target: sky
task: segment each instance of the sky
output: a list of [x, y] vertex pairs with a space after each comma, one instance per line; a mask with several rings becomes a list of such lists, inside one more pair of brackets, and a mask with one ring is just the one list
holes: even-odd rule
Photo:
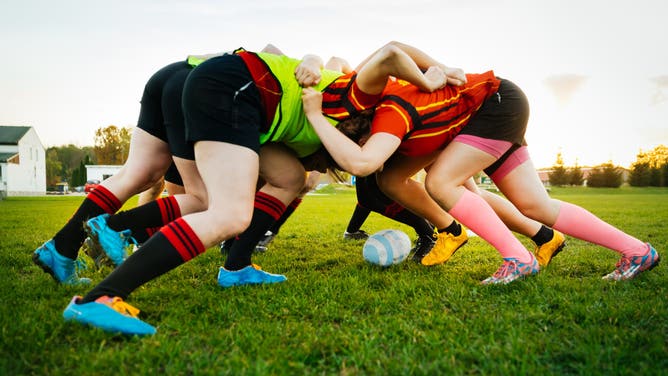
[[189, 54], [225, 51], [240, 47], [257, 51], [269, 42], [296, 59], [312, 52], [324, 58], [339, 55], [354, 65], [392, 39], [418, 47], [441, 62], [474, 73], [490, 70], [522, 87], [530, 100], [531, 114], [526, 137], [536, 167], [552, 166], [560, 152], [566, 165], [597, 165], [609, 161], [628, 168], [638, 153], [668, 142], [668, 2], [659, 0], [612, 1], [586, 0], [433, 0], [341, 0], [337, 1], [297, 0], [272, 1], [156, 0], [123, 0], [107, 1], [75, 0], [26, 0], [0, 3], [0, 125], [34, 126], [45, 147], [72, 144], [80, 146], [94, 145], [94, 130], [110, 125], [129, 127], [136, 125], [143, 88], [150, 75], [165, 65], [184, 59]]

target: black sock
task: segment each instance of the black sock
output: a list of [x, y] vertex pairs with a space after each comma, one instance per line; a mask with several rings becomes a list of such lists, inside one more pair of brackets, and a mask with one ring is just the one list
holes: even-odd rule
[[126, 299], [129, 294], [142, 285], [155, 278], [179, 266], [205, 251], [204, 246], [187, 224], [180, 219], [166, 226], [153, 236], [136, 252], [129, 257], [99, 284], [88, 293], [79, 303], [86, 303], [91, 302], [104, 295]]
[[353, 233], [359, 231], [361, 227], [368, 217], [371, 211], [363, 207], [358, 203], [356, 206], [347, 226], [346, 231], [349, 233]]
[[127, 211], [123, 211], [109, 217], [107, 224], [113, 231], [122, 231], [130, 228], [133, 235], [138, 234], [145, 233], [146, 229], [160, 227], [180, 217], [181, 215], [178, 203], [174, 196], [167, 197], [158, 199]]
[[294, 212], [300, 204], [302, 200], [301, 198], [297, 198], [291, 202], [286, 208], [284, 212], [278, 220], [274, 222], [274, 223], [269, 230], [274, 234], [278, 234], [282, 226], [287, 220]]
[[457, 236], [461, 235], [462, 231], [461, 225], [454, 220], [453, 221], [449, 226], [448, 226], [442, 229], [438, 229], [438, 233], [441, 233], [446, 232], [452, 234], [452, 235]]
[[428, 236], [434, 238], [434, 226], [425, 219], [406, 209], [402, 208], [399, 212], [388, 218], [390, 218], [407, 225], [413, 227], [416, 232], [417, 236], [423, 237]]
[[544, 225], [542, 225], [539, 231], [531, 238], [537, 246], [540, 246], [548, 242], [552, 239], [554, 234], [553, 229], [550, 228]]
[[61, 230], [58, 231], [53, 237], [58, 253], [68, 258], [75, 259], [78, 257], [78, 252], [86, 237], [86, 234], [83, 227], [83, 223], [89, 219], [105, 213], [114, 213], [120, 208], [121, 204], [114, 194], [102, 186], [98, 186], [96, 189], [89, 193], [77, 210]]
[[235, 271], [251, 265], [251, 256], [257, 244], [262, 238], [266, 232], [281, 215], [285, 210], [285, 205], [279, 200], [262, 192], [258, 192], [255, 197], [255, 206], [251, 222], [248, 228], [236, 238], [229, 251], [229, 254], [224, 265], [225, 269]]

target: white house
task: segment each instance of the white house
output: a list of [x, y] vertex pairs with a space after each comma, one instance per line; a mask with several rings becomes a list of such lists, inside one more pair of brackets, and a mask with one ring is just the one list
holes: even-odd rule
[[86, 169], [87, 180], [97, 180], [102, 181], [115, 174], [122, 168], [122, 165], [85, 165]]
[[0, 195], [9, 196], [42, 195], [46, 193], [46, 172], [45, 149], [33, 127], [25, 126], [0, 126]]

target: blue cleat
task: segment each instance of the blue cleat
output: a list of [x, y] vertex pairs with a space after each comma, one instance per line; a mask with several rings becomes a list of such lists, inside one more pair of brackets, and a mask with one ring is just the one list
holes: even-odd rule
[[60, 254], [56, 249], [54, 240], [50, 239], [34, 251], [32, 258], [34, 263], [52, 276], [56, 282], [66, 285], [85, 285], [90, 284], [91, 280], [87, 278], [79, 278], [75, 269], [84, 266], [80, 261], [71, 259]]
[[617, 264], [615, 270], [603, 277], [603, 279], [608, 280], [620, 281], [634, 278], [641, 273], [652, 269], [658, 265], [660, 261], [660, 257], [654, 247], [653, 247], [647, 242], [648, 250], [646, 254], [642, 256], [637, 256], [629, 257], [623, 256]]
[[256, 265], [251, 265], [237, 271], [230, 271], [221, 266], [218, 275], [218, 284], [222, 287], [228, 287], [255, 284], [264, 284], [279, 283], [288, 279], [283, 275], [267, 273], [263, 271]]
[[128, 256], [128, 252], [132, 248], [131, 243], [136, 245], [137, 243], [131, 236], [131, 232], [129, 229], [118, 232], [112, 229], [106, 224], [110, 214], [104, 214], [90, 219], [84, 223], [84, 227], [91, 240], [89, 246], [92, 248], [97, 248], [97, 253], [104, 252], [116, 267], [123, 263]]
[[156, 329], [152, 326], [137, 318], [140, 311], [136, 308], [126, 303], [120, 297], [113, 297], [103, 296], [92, 302], [81, 304], [76, 303], [82, 298], [75, 295], [63, 312], [63, 318], [67, 321], [75, 321], [87, 325], [101, 329], [107, 332], [142, 336], [156, 334]]
[[532, 255], [532, 261], [529, 263], [523, 263], [514, 258], [503, 258], [504, 262], [494, 275], [482, 281], [481, 283], [486, 285], [495, 284], [507, 284], [519, 279], [536, 274], [538, 273], [540, 268], [537, 259]]
[[94, 262], [95, 268], [99, 270], [103, 267], [113, 267], [113, 263], [107, 256], [104, 252], [101, 251], [100, 247], [93, 243], [89, 236], [84, 241], [82, 248], [83, 252], [89, 256]]

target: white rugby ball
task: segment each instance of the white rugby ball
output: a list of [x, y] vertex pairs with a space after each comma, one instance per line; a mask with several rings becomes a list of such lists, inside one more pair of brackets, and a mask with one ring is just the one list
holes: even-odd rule
[[411, 241], [406, 233], [399, 230], [387, 229], [373, 234], [367, 239], [363, 247], [363, 257], [367, 262], [385, 267], [401, 263], [408, 257], [411, 249]]

